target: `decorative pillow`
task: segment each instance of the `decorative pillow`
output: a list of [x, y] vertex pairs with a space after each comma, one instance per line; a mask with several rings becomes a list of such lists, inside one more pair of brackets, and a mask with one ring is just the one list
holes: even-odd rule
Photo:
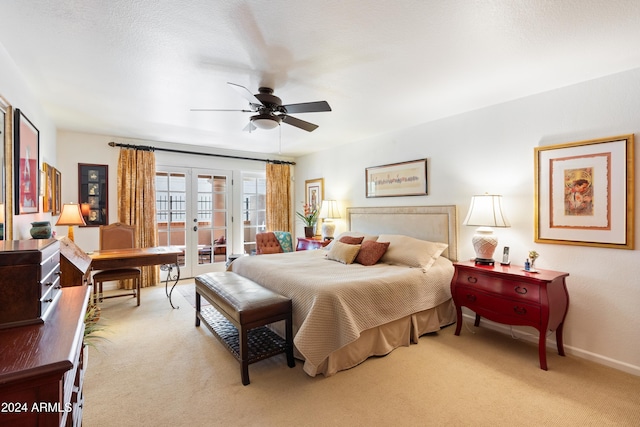
[[390, 242], [390, 246], [381, 259], [383, 263], [406, 265], [412, 267], [416, 267], [429, 268], [448, 246], [444, 243], [426, 241], [402, 235], [380, 235], [377, 242]]
[[333, 241], [332, 248], [328, 251], [327, 256], [328, 259], [340, 262], [344, 264], [351, 264], [355, 259], [359, 251], [360, 251], [361, 245], [356, 245], [343, 243], [339, 241]]
[[355, 245], [362, 244], [363, 240], [364, 240], [364, 236], [357, 237], [355, 236], [344, 236], [339, 239], [339, 241], [343, 243]]
[[356, 232], [350, 231], [348, 232], [344, 232], [340, 234], [327, 246], [323, 249], [329, 250], [332, 248], [331, 247], [335, 241], [339, 241], [344, 237], [364, 237], [363, 241], [369, 241], [367, 240], [376, 241], [378, 237], [379, 236], [366, 234], [361, 232]]
[[364, 241], [361, 246], [361, 248], [355, 260], [356, 263], [359, 263], [365, 266], [370, 266], [376, 264], [385, 253], [387, 250], [390, 244], [389, 242], [384, 242]]

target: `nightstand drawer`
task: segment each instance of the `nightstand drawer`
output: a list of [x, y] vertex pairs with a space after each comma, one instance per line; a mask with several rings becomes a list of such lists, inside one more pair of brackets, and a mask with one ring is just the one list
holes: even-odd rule
[[464, 286], [468, 286], [491, 293], [495, 293], [510, 298], [514, 298], [526, 300], [535, 303], [539, 303], [540, 299], [540, 290], [538, 286], [528, 283], [491, 277], [462, 270], [459, 275], [457, 283]]
[[541, 315], [540, 306], [535, 304], [531, 304], [521, 301], [506, 299], [498, 295], [489, 294], [468, 286], [458, 286], [456, 289], [456, 300], [459, 304], [467, 307], [479, 314], [492, 320], [507, 324], [520, 324], [523, 320], [528, 324], [539, 324]]

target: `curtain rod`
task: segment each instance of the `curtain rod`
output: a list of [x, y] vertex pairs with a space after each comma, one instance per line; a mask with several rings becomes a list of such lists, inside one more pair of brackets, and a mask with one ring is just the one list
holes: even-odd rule
[[297, 163], [287, 161], [279, 160], [263, 159], [247, 157], [218, 154], [195, 152], [183, 150], [171, 149], [140, 145], [135, 145], [116, 143], [112, 141], [108, 143], [109, 146], [114, 147], [130, 148], [132, 149], [144, 151], [161, 151], [184, 154], [208, 156], [253, 161], [260, 161], [268, 163], [294, 165]]

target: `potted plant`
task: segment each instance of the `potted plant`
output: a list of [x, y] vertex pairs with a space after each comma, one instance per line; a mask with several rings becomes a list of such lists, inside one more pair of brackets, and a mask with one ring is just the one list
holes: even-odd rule
[[308, 204], [303, 204], [303, 212], [296, 212], [296, 215], [302, 220], [305, 225], [304, 229], [305, 231], [305, 237], [311, 238], [315, 235], [317, 220], [318, 220], [319, 210], [315, 208]]

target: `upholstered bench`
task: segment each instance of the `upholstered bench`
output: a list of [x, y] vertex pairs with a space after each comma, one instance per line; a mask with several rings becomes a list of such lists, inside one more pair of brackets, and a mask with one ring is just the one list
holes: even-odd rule
[[[248, 365], [281, 353], [286, 353], [288, 367], [294, 367], [292, 320], [292, 303], [290, 299], [265, 288], [246, 278], [231, 272], [214, 272], [197, 276], [195, 280], [196, 300], [196, 313], [195, 326], [199, 327], [201, 320], [241, 363], [241, 377], [243, 385], [249, 385]], [[281, 320], [285, 320], [285, 340], [265, 326]], [[212, 305], [202, 308], [201, 297]]]

